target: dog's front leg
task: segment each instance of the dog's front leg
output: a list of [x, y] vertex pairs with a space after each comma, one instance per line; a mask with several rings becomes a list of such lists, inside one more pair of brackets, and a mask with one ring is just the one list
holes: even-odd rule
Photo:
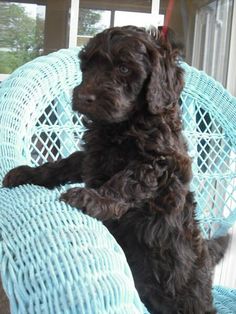
[[73, 188], [61, 195], [61, 200], [66, 202], [75, 207], [82, 210], [91, 216], [101, 220], [116, 219], [120, 218], [129, 208], [135, 205], [135, 203], [148, 199], [154, 196], [158, 188], [164, 184], [168, 177], [167, 167], [165, 165], [156, 163], [149, 163], [151, 164], [132, 165], [121, 171], [115, 175], [98, 189], [97, 190], [88, 188]]
[[8, 172], [3, 180], [3, 187], [13, 187], [28, 183], [42, 186], [50, 188], [69, 182], [82, 182], [81, 171], [82, 173], [82, 165], [84, 156], [83, 152], [79, 151], [74, 153], [68, 157], [59, 161], [55, 162], [49, 162], [42, 165], [38, 167], [22, 166], [17, 167], [13, 169]]

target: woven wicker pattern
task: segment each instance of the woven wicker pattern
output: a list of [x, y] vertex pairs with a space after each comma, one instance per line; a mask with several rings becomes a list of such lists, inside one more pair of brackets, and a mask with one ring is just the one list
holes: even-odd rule
[[[58, 202], [59, 189], [49, 191], [40, 187], [24, 186], [12, 190], [0, 189], [0, 267], [4, 287], [9, 297], [13, 313], [126, 313], [143, 313], [144, 311], [133, 285], [133, 281], [122, 252], [103, 226], [95, 220], [85, 216], [66, 205]], [[84, 130], [79, 117], [71, 112], [70, 90], [81, 81], [78, 58], [78, 48], [59, 51], [50, 55], [38, 58], [15, 71], [1, 86], [0, 99], [0, 180], [9, 169], [22, 164], [37, 165], [66, 156], [78, 149], [81, 136]], [[198, 202], [197, 217], [201, 222], [203, 233], [208, 237], [223, 233], [236, 221], [236, 100], [226, 92], [222, 86], [206, 75], [183, 63], [185, 71], [185, 88], [181, 97], [185, 131], [193, 161], [194, 178], [192, 184]], [[220, 314], [236, 314], [234, 307], [236, 295], [234, 290], [217, 287], [214, 289], [215, 303]]]
[[10, 77], [1, 84], [0, 103], [1, 103], [0, 126], [0, 162], [1, 166], [0, 171], [1, 178], [6, 171], [17, 165], [24, 164], [31, 164], [36, 165], [41, 164], [49, 160], [54, 160], [69, 154], [78, 149], [78, 144], [83, 128], [76, 129], [75, 125], [80, 125], [80, 117], [71, 114], [70, 90], [81, 81], [81, 75], [78, 60], [78, 49], [72, 49], [70, 50], [61, 50], [60, 52], [37, 58], [16, 70]]
[[215, 302], [216, 310], [217, 308], [217, 313], [222, 314], [235, 314], [236, 312], [236, 290], [234, 289], [225, 288], [218, 286], [213, 289], [213, 294]]
[[226, 233], [229, 228], [236, 221], [236, 115], [236, 99], [229, 94], [221, 85], [204, 73], [190, 67], [186, 64], [182, 64], [185, 70], [185, 88], [182, 94], [183, 120], [186, 137], [189, 142], [190, 154], [193, 158], [193, 168], [194, 178], [192, 183], [192, 187], [196, 194], [197, 201], [198, 205], [197, 212], [198, 217], [202, 224], [202, 229], [206, 237], [214, 236]]
[[4, 204], [4, 211], [1, 205], [0, 216], [1, 243], [0, 248], [0, 268], [4, 287], [10, 299], [11, 311], [18, 314], [49, 313], [55, 314], [62, 313], [89, 314], [105, 313], [116, 314], [144, 314], [144, 308], [134, 287], [132, 276], [123, 252], [106, 228], [99, 222], [58, 201], [60, 193], [57, 189], [50, 191], [44, 188], [26, 185], [12, 190], [6, 189], [0, 189], [0, 205]]

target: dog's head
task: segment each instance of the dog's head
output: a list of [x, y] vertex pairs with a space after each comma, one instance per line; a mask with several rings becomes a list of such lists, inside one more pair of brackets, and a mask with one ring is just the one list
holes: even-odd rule
[[85, 115], [92, 120], [110, 123], [115, 123], [127, 120], [131, 116], [136, 112], [143, 109], [154, 115], [171, 105], [176, 104], [183, 86], [182, 71], [176, 62], [177, 58], [176, 50], [172, 49], [170, 44], [161, 38], [158, 33], [152, 32], [148, 32], [143, 29], [132, 26], [126, 26], [124, 27], [116, 27], [108, 29], [98, 34], [90, 40], [86, 47], [81, 51], [79, 56], [81, 61], [82, 80], [81, 84], [74, 89], [73, 96], [73, 109]]

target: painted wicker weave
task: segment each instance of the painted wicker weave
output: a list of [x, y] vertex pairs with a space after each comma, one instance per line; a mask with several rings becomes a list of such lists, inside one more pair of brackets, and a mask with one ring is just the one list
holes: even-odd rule
[[194, 175], [192, 183], [192, 187], [196, 194], [197, 202], [198, 206], [197, 211], [197, 215], [202, 224], [202, 229], [206, 237], [215, 236], [225, 234], [236, 220], [236, 98], [231, 96], [223, 87], [222, 85], [205, 74], [183, 63], [185, 71], [185, 87], [182, 96], [183, 120], [185, 133], [189, 143], [190, 154], [193, 159], [193, 171]]
[[145, 310], [135, 289], [131, 273], [123, 252], [105, 227], [99, 222], [58, 201], [60, 193], [58, 189], [51, 191], [41, 187], [26, 185], [12, 190], [2, 189], [0, 195], [1, 215], [0, 226], [2, 241], [0, 252], [0, 262], [3, 285], [9, 297], [12, 313], [23, 314], [58, 314], [62, 313], [85, 314], [143, 314]]
[[[0, 189], [0, 267], [3, 284], [9, 297], [13, 313], [131, 313], [145, 313], [135, 290], [130, 272], [125, 261], [123, 253], [101, 223], [82, 214], [67, 205], [58, 201], [59, 189], [51, 191], [39, 187], [26, 185], [12, 190]], [[70, 90], [81, 81], [77, 49], [66, 49], [37, 59], [21, 67], [2, 83], [0, 94], [0, 179], [9, 169], [22, 164], [37, 165], [66, 156], [78, 149], [81, 137], [84, 130], [79, 117], [71, 112]], [[209, 237], [226, 232], [236, 219], [236, 100], [226, 92], [222, 86], [206, 75], [183, 63], [185, 71], [185, 88], [182, 94], [183, 117], [186, 136], [189, 140], [190, 153], [193, 157], [194, 178], [192, 184], [198, 202], [197, 215], [201, 223], [204, 236]], [[236, 313], [236, 291], [221, 287], [214, 287], [215, 303], [219, 313], [226, 314]]]

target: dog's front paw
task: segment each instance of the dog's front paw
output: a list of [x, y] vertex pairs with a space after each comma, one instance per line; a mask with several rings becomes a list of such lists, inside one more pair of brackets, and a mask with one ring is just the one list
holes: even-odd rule
[[81, 210], [89, 215], [93, 217], [98, 217], [102, 209], [101, 210], [100, 201], [101, 197], [98, 193], [98, 192], [93, 189], [81, 188], [73, 188], [68, 190], [60, 196], [60, 200], [65, 202], [72, 206], [77, 208]]
[[2, 183], [3, 185], [3, 187], [14, 187], [25, 184], [30, 183], [31, 183], [32, 169], [31, 167], [27, 166], [20, 166], [18, 167], [13, 169], [8, 172], [4, 178]]
[[77, 208], [81, 210], [85, 213], [92, 217], [99, 219], [103, 221], [109, 219], [118, 219], [129, 209], [130, 205], [125, 203], [121, 201], [119, 202], [115, 200], [108, 197], [101, 196], [96, 190], [87, 188], [72, 188], [66, 192], [61, 195], [60, 200], [67, 203], [72, 206]]
[[85, 210], [86, 206], [86, 200], [85, 202], [86, 197], [85, 196], [86, 194], [84, 190], [86, 190], [83, 188], [72, 188], [61, 194], [60, 199], [62, 201], [72, 206], [80, 209]]

